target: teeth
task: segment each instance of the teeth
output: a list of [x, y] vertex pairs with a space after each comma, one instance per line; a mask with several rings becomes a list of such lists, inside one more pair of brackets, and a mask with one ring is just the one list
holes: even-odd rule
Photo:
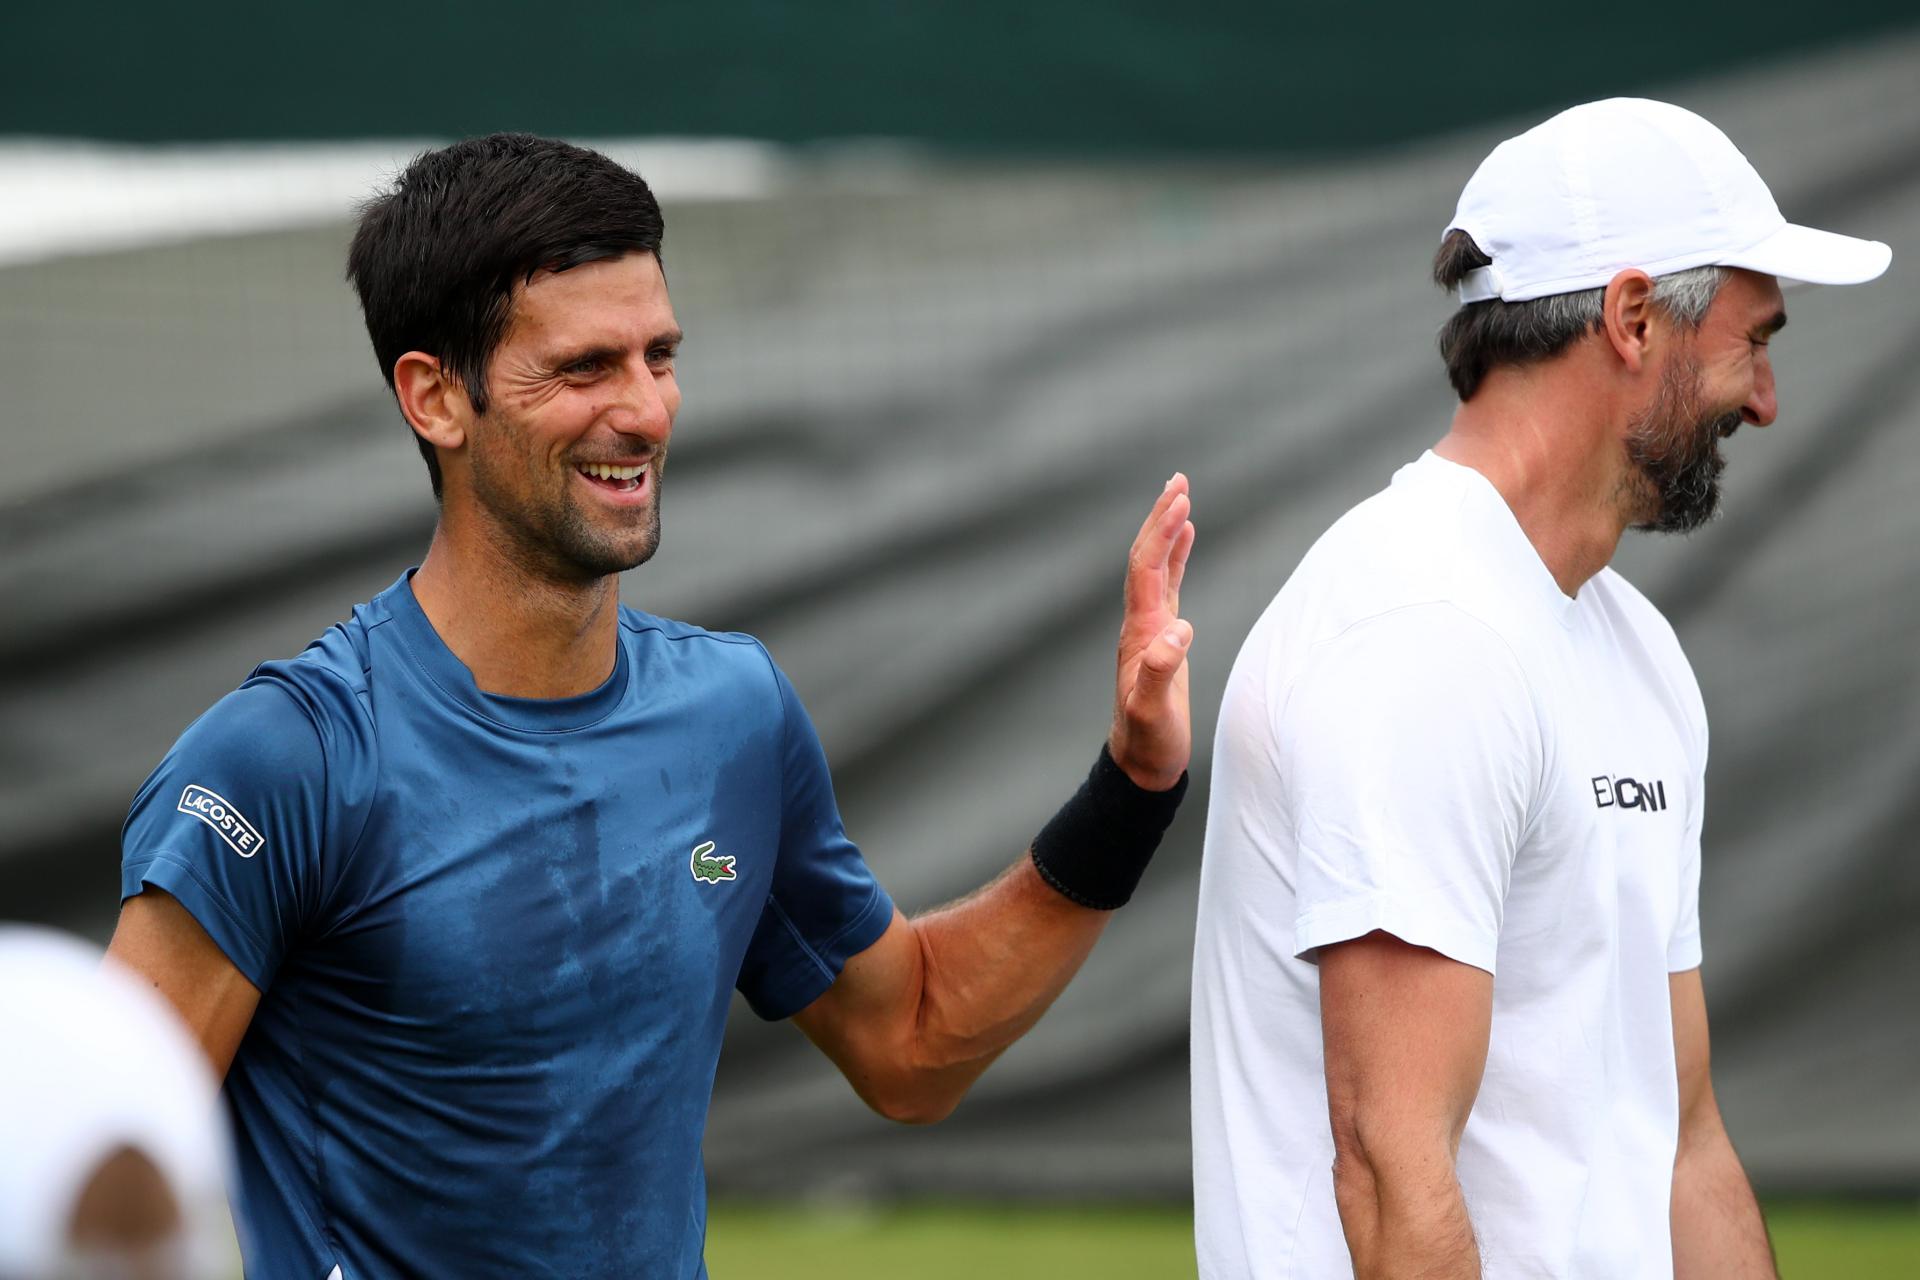
[[645, 466], [624, 467], [601, 464], [584, 464], [579, 469], [585, 474], [608, 480], [630, 480], [639, 478], [645, 471]]

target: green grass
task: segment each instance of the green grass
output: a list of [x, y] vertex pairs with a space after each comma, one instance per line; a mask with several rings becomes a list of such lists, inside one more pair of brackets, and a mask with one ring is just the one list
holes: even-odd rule
[[922, 1206], [876, 1209], [802, 1209], [716, 1205], [710, 1212], [706, 1258], [712, 1280], [863, 1280], [868, 1277], [908, 1280], [1068, 1280], [1093, 1276], [1104, 1280], [1159, 1280], [1194, 1276], [1190, 1212], [1183, 1207], [1030, 1208], [1026, 1207]]
[[1920, 1204], [1815, 1202], [1771, 1204], [1767, 1214], [1784, 1280], [1915, 1280], [1920, 1277]]
[[[1194, 1276], [1189, 1210], [1171, 1207], [1054, 1207], [925, 1205], [879, 1208], [801, 1208], [718, 1204], [711, 1211], [707, 1255], [712, 1280], [843, 1280], [866, 1277], [902, 1277], [911, 1280], [1179, 1280]], [[1770, 1206], [1769, 1215], [1784, 1280], [1920, 1280], [1920, 1205], [1791, 1202]]]

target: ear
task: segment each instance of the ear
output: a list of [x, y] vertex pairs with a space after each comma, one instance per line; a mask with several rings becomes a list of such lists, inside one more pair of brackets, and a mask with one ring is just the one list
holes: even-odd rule
[[1645, 272], [1635, 267], [1619, 272], [1607, 285], [1603, 297], [1602, 327], [1607, 340], [1628, 371], [1638, 373], [1644, 368], [1656, 339], [1654, 324], [1653, 281]]
[[436, 357], [412, 350], [398, 358], [394, 368], [394, 389], [401, 411], [414, 431], [438, 449], [455, 450], [465, 445], [468, 430], [475, 416], [470, 402], [462, 386], [446, 372]]

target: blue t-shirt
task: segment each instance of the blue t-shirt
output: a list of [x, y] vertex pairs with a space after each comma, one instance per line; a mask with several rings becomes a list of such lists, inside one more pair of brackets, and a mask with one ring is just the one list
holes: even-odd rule
[[819, 741], [793, 690], [758, 642], [621, 610], [615, 671], [602, 687], [578, 697], [538, 701], [487, 695], [439, 638], [403, 578], [291, 660], [267, 663], [190, 727], [137, 794], [123, 835], [123, 898], [154, 884], [179, 900], [263, 996], [225, 1084], [240, 1153], [236, 1203], [248, 1273], [280, 1280], [406, 1276], [701, 1277], [706, 1201], [701, 1142], [731, 990], [737, 986], [762, 1018], [784, 1018], [809, 1004], [889, 925], [894, 909], [844, 832]]

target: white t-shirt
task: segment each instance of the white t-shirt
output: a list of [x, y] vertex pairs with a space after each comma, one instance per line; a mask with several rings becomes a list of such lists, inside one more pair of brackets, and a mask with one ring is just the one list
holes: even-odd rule
[[1336, 523], [1311, 550], [1252, 631], [1232, 670], [1217, 731], [1196, 940], [1192, 1046], [1196, 1237], [1202, 1280], [1350, 1277], [1351, 1267], [1330, 1183], [1333, 1157], [1323, 1071], [1316, 948], [1381, 930], [1494, 974], [1490, 1050], [1456, 1163], [1488, 1278], [1670, 1276], [1669, 1193], [1678, 1130], [1668, 975], [1700, 964], [1697, 899], [1707, 725], [1696, 682], [1671, 629], [1643, 595], [1605, 569], [1569, 598], [1562, 593], [1498, 493], [1481, 474], [1428, 453]]

